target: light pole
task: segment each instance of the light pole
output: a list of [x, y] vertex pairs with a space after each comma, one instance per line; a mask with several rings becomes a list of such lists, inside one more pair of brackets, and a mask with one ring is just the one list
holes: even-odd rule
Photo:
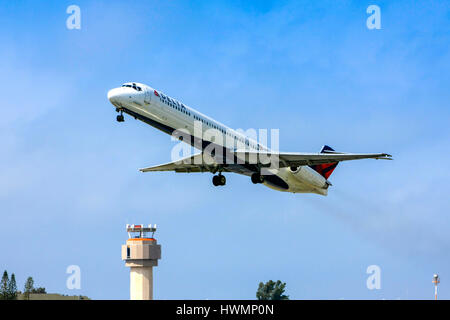
[[438, 275], [439, 274], [434, 274], [432, 283], [435, 285], [435, 300], [437, 300], [437, 289], [439, 282], [440, 284], [440, 279]]

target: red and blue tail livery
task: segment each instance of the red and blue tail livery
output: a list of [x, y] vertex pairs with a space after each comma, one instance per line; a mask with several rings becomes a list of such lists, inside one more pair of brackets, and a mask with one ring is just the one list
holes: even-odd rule
[[[337, 166], [339, 162], [331, 162], [333, 163], [329, 163], [316, 165], [311, 166], [312, 170], [313, 169], [321, 175], [326, 179], [328, 179], [331, 175], [334, 170]], [[321, 150], [320, 153], [333, 153], [335, 150], [330, 147], [326, 145], [324, 145]]]

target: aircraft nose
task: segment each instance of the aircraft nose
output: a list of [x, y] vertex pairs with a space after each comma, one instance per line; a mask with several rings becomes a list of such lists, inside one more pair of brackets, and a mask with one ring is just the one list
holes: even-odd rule
[[119, 88], [116, 88], [109, 90], [107, 96], [108, 99], [111, 103], [118, 102], [118, 98], [120, 97], [120, 90]]

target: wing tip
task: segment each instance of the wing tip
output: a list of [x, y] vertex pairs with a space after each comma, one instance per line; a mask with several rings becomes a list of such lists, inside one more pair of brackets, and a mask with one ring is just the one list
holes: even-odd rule
[[389, 160], [393, 160], [393, 159], [392, 155], [385, 153], [384, 153], [380, 155], [381, 156], [376, 158], [376, 159]]

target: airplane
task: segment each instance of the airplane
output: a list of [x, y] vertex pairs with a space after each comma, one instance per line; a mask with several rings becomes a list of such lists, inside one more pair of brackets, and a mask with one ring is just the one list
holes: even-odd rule
[[[278, 191], [297, 193], [312, 193], [326, 196], [331, 183], [328, 179], [337, 166], [339, 162], [360, 159], [379, 159], [392, 160], [392, 156], [385, 153], [351, 153], [337, 152], [327, 145], [323, 146], [319, 153], [299, 153], [274, 151], [241, 133], [236, 131], [188, 106], [156, 89], [141, 83], [129, 82], [108, 91], [107, 98], [116, 109], [118, 122], [123, 122], [125, 113], [166, 133], [172, 135], [177, 132], [182, 132], [186, 136], [178, 138], [202, 151], [197, 154], [188, 156], [182, 159], [164, 164], [140, 169], [141, 172], [169, 171], [189, 173], [194, 172], [209, 172], [213, 174], [213, 186], [223, 186], [227, 183], [223, 173], [228, 172], [249, 176], [254, 184], [261, 184]], [[212, 139], [203, 134], [204, 130], [213, 130], [224, 139]], [[263, 156], [269, 157], [276, 162], [276, 166], [266, 160], [263, 162]], [[195, 132], [195, 125], [200, 126], [200, 134]], [[222, 150], [221, 154], [215, 150]], [[214, 152], [205, 152], [212, 149]]]

